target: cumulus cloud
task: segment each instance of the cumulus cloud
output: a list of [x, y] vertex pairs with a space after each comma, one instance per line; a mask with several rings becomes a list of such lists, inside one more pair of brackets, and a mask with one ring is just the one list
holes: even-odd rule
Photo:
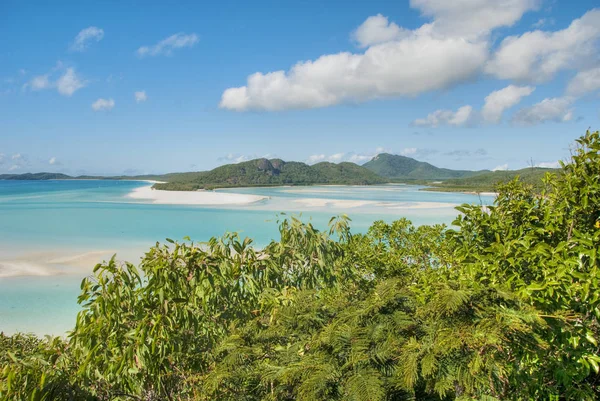
[[108, 99], [98, 98], [91, 106], [94, 111], [110, 110], [114, 108], [115, 104], [114, 100], [112, 98]]
[[145, 102], [147, 99], [147, 95], [145, 91], [136, 91], [134, 94], [136, 102], [138, 103]]
[[322, 56], [314, 61], [300, 62], [288, 71], [277, 71], [269, 73], [255, 73], [249, 77], [245, 86], [227, 89], [222, 96], [220, 107], [236, 111], [257, 110], [273, 111], [291, 109], [304, 109], [330, 106], [344, 102], [359, 102], [377, 98], [397, 96], [412, 96], [432, 90], [442, 89], [471, 78], [479, 71], [487, 56], [487, 46], [482, 43], [471, 43], [458, 38], [439, 39], [428, 35], [412, 34], [409, 38], [372, 46], [363, 54], [341, 53]]
[[559, 168], [561, 167], [559, 162], [557, 161], [553, 162], [542, 162], [535, 165], [535, 167], [546, 168], [552, 168], [554, 169]]
[[496, 124], [501, 121], [504, 111], [514, 106], [520, 102], [523, 97], [528, 96], [533, 92], [535, 88], [530, 86], [521, 86], [509, 85], [509, 86], [491, 93], [485, 98], [485, 102], [481, 114], [483, 119], [487, 122]]
[[23, 85], [23, 90], [29, 90], [36, 91], [50, 89], [56, 89], [58, 93], [64, 96], [71, 96], [78, 90], [86, 86], [87, 82], [78, 76], [74, 68], [68, 68], [55, 80], [51, 79], [51, 76], [55, 74], [56, 71], [62, 69], [62, 64], [59, 63], [58, 66], [53, 69], [51, 73], [35, 76], [30, 81]]
[[532, 23], [532, 27], [537, 28], [541, 28], [548, 25], [552, 25], [555, 23], [554, 19], [550, 18], [542, 18], [533, 24]]
[[458, 127], [469, 125], [473, 122], [474, 116], [473, 108], [470, 105], [460, 107], [456, 112], [449, 110], [438, 110], [431, 113], [425, 118], [414, 120], [412, 124], [415, 126], [436, 127], [443, 125], [448, 125]]
[[49, 79], [49, 75], [47, 74], [43, 74], [45, 75], [41, 75], [33, 77], [29, 82], [25, 84], [23, 88], [25, 89], [29, 89], [35, 91], [46, 89], [47, 89], [53, 86]]
[[245, 155], [239, 154], [235, 154], [231, 153], [223, 157], [218, 158], [219, 163], [220, 162], [233, 163], [238, 163], [250, 160], [250, 157]]
[[414, 96], [425, 92], [444, 89], [473, 78], [481, 71], [488, 58], [488, 36], [493, 29], [514, 24], [526, 11], [538, 8], [539, 0], [472, 0], [457, 2], [442, 0], [411, 0], [411, 6], [420, 10], [424, 16], [432, 18], [432, 22], [412, 31], [402, 28], [382, 15], [371, 16], [353, 32], [352, 37], [362, 47], [367, 47], [364, 53], [355, 54], [347, 52], [325, 55], [313, 60], [299, 62], [288, 71], [258, 72], [249, 76], [246, 85], [227, 89], [222, 95], [220, 107], [236, 111], [304, 109], [330, 106], [346, 102], [359, 102], [385, 97]]
[[474, 158], [472, 157], [482, 158], [488, 155], [488, 153], [484, 148], [479, 148], [474, 150], [464, 149], [457, 149], [443, 153], [444, 156], [450, 156], [456, 158], [457, 161], [463, 158]]
[[457, 127], [472, 126], [476, 125], [482, 120], [488, 123], [497, 124], [501, 121], [504, 111], [512, 107], [520, 102], [521, 98], [529, 95], [533, 92], [535, 88], [530, 86], [521, 86], [510, 85], [502, 89], [490, 93], [485, 99], [485, 103], [481, 112], [473, 110], [472, 106], [467, 105], [461, 107], [456, 111], [440, 109], [431, 113], [425, 118], [413, 120], [412, 125], [430, 127], [434, 128], [445, 125]]
[[388, 18], [380, 14], [369, 17], [353, 32], [352, 37], [359, 45], [361, 47], [365, 47], [398, 39], [408, 35], [408, 31], [400, 27], [396, 24], [388, 21]]
[[[414, 30], [403, 28], [380, 14], [368, 17], [350, 36], [365, 51], [356, 53], [346, 52], [327, 54], [312, 60], [300, 61], [287, 70], [254, 73], [248, 76], [244, 85], [226, 89], [221, 95], [220, 108], [237, 111], [273, 111], [316, 108], [389, 97], [411, 97], [427, 92], [446, 89], [478, 77], [484, 72], [496, 78], [535, 82], [549, 80], [562, 70], [588, 68], [596, 57], [600, 31], [600, 9], [594, 9], [572, 22], [569, 27], [555, 32], [538, 30], [505, 38], [491, 56], [492, 43], [491, 36], [494, 29], [514, 25], [527, 11], [539, 10], [542, 0], [411, 0], [410, 5], [431, 21]], [[503, 92], [492, 94], [482, 112], [469, 115], [494, 123], [501, 121], [503, 112], [530, 94], [533, 88], [526, 86], [511, 86]], [[551, 20], [540, 20], [536, 26], [549, 25]]]
[[99, 42], [103, 38], [104, 34], [103, 29], [93, 26], [91, 26], [82, 30], [81, 30], [75, 38], [70, 48], [72, 51], [81, 52], [87, 49], [92, 42]]
[[600, 9], [595, 9], [586, 13], [580, 18], [573, 21], [570, 26], [562, 30], [554, 32], [547, 32], [538, 30], [525, 33], [519, 36], [512, 36], [505, 38], [491, 60], [486, 65], [486, 72], [498, 78], [534, 82], [542, 82], [551, 79], [561, 70], [578, 69], [586, 66], [594, 57], [600, 37]]
[[594, 68], [579, 72], [569, 83], [567, 89], [567, 93], [572, 96], [580, 96], [590, 92], [592, 92], [600, 90], [600, 67]]
[[468, 37], [469, 38], [488, 35], [490, 31], [503, 26], [511, 26], [521, 19], [522, 15], [528, 11], [539, 9], [541, 0], [463, 0], [459, 1], [437, 0], [411, 0], [410, 3], [413, 8], [419, 9], [424, 16], [433, 18], [433, 29], [439, 34]]
[[[453, 31], [445, 21], [460, 8], [452, 2], [412, 1], [412, 5], [421, 9], [425, 15], [431, 16], [436, 20], [415, 30], [404, 30], [381, 15], [370, 17], [352, 34], [360, 46], [368, 46], [364, 53], [345, 52], [323, 55], [315, 60], [301, 61], [286, 71], [258, 72], [249, 76], [244, 86], [229, 88], [222, 95], [220, 107], [234, 111], [263, 110], [272, 111], [294, 109], [304, 109], [330, 106], [346, 102], [360, 102], [378, 98], [420, 95], [425, 92], [444, 89], [473, 78], [480, 73], [488, 58], [489, 43], [486, 38], [468, 38]], [[515, 21], [498, 13], [500, 20], [486, 25], [488, 30]], [[494, 1], [474, 7], [474, 13], [485, 9], [489, 13], [497, 8]], [[504, 4], [497, 7], [503, 10], [508, 6]]]
[[67, 68], [66, 72], [61, 76], [59, 78], [56, 83], [57, 89], [60, 94], [66, 96], [70, 96], [78, 90], [86, 86], [87, 82], [83, 81], [80, 77], [78, 77], [74, 69], [75, 68]]
[[325, 161], [333, 163], [348, 162], [359, 164], [363, 164], [369, 161], [376, 156], [381, 153], [387, 152], [383, 147], [377, 147], [374, 152], [347, 152], [335, 153], [330, 155], [322, 154], [315, 154], [310, 156], [306, 159], [306, 163], [310, 165]]
[[505, 171], [509, 169], [509, 168], [508, 164], [503, 164], [498, 166], [491, 170], [493, 171]]
[[142, 46], [137, 51], [138, 57], [165, 55], [172, 55], [173, 50], [188, 47], [192, 47], [199, 41], [199, 37], [195, 33], [189, 34], [181, 33], [177, 33], [166, 38], [151, 46]]
[[513, 116], [513, 122], [519, 125], [535, 125], [549, 121], [560, 122], [567, 122], [572, 120], [574, 111], [572, 107], [574, 100], [572, 97], [564, 96], [566, 97], [548, 98], [532, 106], [521, 109]]
[[61, 166], [62, 164], [56, 157], [52, 157], [48, 160], [48, 164], [54, 166]]
[[262, 158], [270, 159], [277, 158], [277, 155], [268, 153], [269, 154], [259, 155], [253, 154], [249, 155], [237, 153], [230, 153], [218, 158], [217, 161], [228, 164], [235, 164], [251, 160]]
[[[19, 170], [30, 165], [29, 160], [29, 159], [25, 154], [19, 153], [15, 153], [10, 156], [10, 160], [6, 160], [11, 164], [8, 170], [11, 171]], [[0, 156], [0, 164], [2, 164], [1, 161], [4, 160], [3, 154], [1, 158]]]

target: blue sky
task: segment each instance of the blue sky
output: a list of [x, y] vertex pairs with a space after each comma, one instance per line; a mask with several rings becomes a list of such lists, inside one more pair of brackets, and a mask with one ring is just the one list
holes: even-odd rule
[[381, 151], [411, 156], [443, 167], [475, 169], [522, 168], [531, 163], [550, 166], [568, 155], [573, 140], [587, 130], [600, 128], [600, 8], [595, 0], [503, 0], [321, 1], [295, 1], [145, 2], [40, 2], [6, 0], [0, 6], [0, 172], [59, 171], [74, 174], [135, 174], [209, 169], [218, 165], [263, 156], [311, 162], [348, 160], [363, 163]]

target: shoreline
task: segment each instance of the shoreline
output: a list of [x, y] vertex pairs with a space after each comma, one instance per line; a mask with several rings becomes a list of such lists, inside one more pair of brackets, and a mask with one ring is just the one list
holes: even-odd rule
[[246, 194], [239, 194], [204, 190], [190, 191], [176, 191], [158, 190], [151, 187], [153, 186], [145, 186], [132, 190], [126, 197], [132, 199], [151, 201], [152, 204], [181, 205], [217, 206], [230, 205], [249, 205], [258, 203], [270, 199], [266, 196]]

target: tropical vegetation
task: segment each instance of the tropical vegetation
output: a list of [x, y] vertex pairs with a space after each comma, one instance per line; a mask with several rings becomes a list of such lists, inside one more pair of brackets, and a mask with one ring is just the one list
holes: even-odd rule
[[7, 400], [382, 400], [596, 400], [600, 395], [600, 290], [600, 132], [589, 132], [577, 140], [579, 147], [559, 174], [547, 173], [539, 190], [517, 179], [500, 185], [494, 206], [463, 205], [452, 227], [440, 225], [416, 227], [404, 218], [394, 222], [376, 221], [366, 234], [351, 233], [347, 216], [333, 218], [326, 232], [292, 217], [279, 220], [280, 238], [261, 249], [253, 248], [251, 240], [231, 233], [202, 244], [170, 241], [151, 248], [138, 266], [113, 260], [96, 265], [93, 276], [82, 280], [79, 302], [82, 308], [73, 331], [64, 339], [0, 335], [0, 399]]
[[482, 173], [489, 172], [485, 171], [455, 170], [436, 167], [429, 163], [421, 161], [405, 156], [386, 153], [380, 153], [362, 166], [383, 177], [393, 180], [442, 180], [469, 177]]
[[352, 163], [344, 162], [337, 164], [326, 162], [322, 162], [311, 166], [300, 162], [286, 162], [280, 159], [267, 159], [263, 158], [240, 163], [224, 165], [207, 172], [191, 173], [173, 176], [167, 183], [154, 184], [156, 189], [171, 190], [190, 190], [235, 187], [285, 185], [338, 184], [355, 185], [381, 184], [389, 181], [363, 167]]

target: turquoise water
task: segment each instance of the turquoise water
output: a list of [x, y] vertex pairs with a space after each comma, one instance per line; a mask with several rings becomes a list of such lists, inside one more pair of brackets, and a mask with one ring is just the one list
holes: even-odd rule
[[[418, 191], [419, 187], [395, 185], [371, 187], [352, 187], [332, 186], [230, 189], [221, 191], [268, 196], [268, 200], [255, 204], [225, 207], [161, 205], [126, 197], [132, 190], [150, 184], [137, 181], [0, 181], [0, 332], [30, 331], [40, 334], [62, 334], [72, 326], [78, 307], [76, 303], [81, 278], [89, 274], [94, 264], [114, 253], [124, 259], [134, 261], [153, 244], [166, 238], [179, 239], [189, 235], [194, 241], [204, 241], [227, 232], [236, 231], [255, 240], [257, 247], [277, 238], [277, 213], [300, 214], [304, 220], [311, 220], [317, 227], [324, 228], [331, 217], [346, 212], [352, 219], [353, 232], [364, 232], [373, 221], [380, 219], [390, 221], [406, 216], [417, 224], [450, 223], [458, 213], [449, 204], [473, 203], [490, 204], [494, 198], [461, 194]], [[308, 199], [359, 201], [357, 207], [336, 207], [335, 202], [315, 208], [302, 204]], [[434, 207], [416, 208], [425, 204]]]

